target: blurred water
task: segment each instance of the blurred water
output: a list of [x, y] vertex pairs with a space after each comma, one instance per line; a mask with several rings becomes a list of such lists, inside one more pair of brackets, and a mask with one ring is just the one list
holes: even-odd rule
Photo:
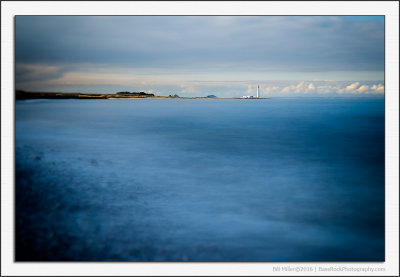
[[16, 101], [16, 260], [133, 261], [384, 261], [384, 99], [308, 99], [294, 98], [257, 100], [183, 99], [59, 100]]

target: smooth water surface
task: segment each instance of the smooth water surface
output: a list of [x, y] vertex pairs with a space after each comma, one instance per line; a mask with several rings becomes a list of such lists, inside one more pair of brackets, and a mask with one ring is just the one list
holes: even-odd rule
[[16, 101], [16, 260], [117, 261], [384, 261], [384, 99], [294, 98], [290, 99], [136, 99], [94, 100], [34, 100]]

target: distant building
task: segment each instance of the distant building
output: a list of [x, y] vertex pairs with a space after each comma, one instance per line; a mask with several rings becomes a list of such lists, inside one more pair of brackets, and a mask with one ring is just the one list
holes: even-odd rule
[[217, 96], [213, 95], [209, 95], [206, 97], [211, 98], [215, 98]]
[[242, 96], [242, 98], [256, 98], [254, 97], [259, 98], [260, 97], [260, 93], [259, 86], [258, 84], [257, 87], [256, 96], [255, 97], [253, 96]]

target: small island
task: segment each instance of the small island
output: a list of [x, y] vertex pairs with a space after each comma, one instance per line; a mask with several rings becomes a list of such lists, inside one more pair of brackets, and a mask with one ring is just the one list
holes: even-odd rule
[[214, 95], [189, 97], [182, 97], [176, 94], [171, 95], [167, 96], [157, 96], [152, 93], [147, 93], [142, 91], [138, 92], [132, 92], [126, 91], [109, 94], [87, 93], [71, 92], [67, 93], [61, 92], [32, 92], [21, 90], [16, 90], [16, 100], [41, 99], [105, 99], [140, 98], [148, 98], [167, 99], [171, 98], [178, 99], [270, 99], [268, 98], [246, 97], [218, 97]]

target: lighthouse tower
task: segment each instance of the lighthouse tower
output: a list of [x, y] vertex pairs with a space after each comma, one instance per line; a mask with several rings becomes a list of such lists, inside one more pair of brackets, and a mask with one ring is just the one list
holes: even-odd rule
[[259, 98], [259, 84], [257, 87], [257, 98]]

